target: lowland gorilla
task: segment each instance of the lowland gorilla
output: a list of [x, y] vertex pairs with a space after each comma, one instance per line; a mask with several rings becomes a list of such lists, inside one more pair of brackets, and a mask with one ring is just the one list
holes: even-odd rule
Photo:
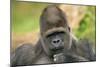
[[62, 10], [57, 7], [57, 6], [54, 5], [50, 5], [46, 7], [43, 11], [43, 12], [40, 17], [40, 34], [41, 36], [39, 40], [36, 45], [37, 46], [32, 46], [32, 44], [24, 44], [16, 49], [14, 53], [12, 54], [11, 55], [11, 66], [13, 67], [17, 66], [30, 65], [43, 64], [60, 63], [78, 62], [85, 61], [95, 61], [95, 53], [94, 53], [90, 44], [85, 38], [85, 40], [81, 40], [79, 41], [75, 39], [71, 33], [70, 28], [68, 25], [66, 18]]

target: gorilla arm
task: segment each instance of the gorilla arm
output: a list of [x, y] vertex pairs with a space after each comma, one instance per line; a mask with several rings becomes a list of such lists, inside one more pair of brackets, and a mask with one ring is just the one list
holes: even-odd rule
[[94, 50], [92, 46], [93, 44], [93, 43], [87, 39], [83, 39], [79, 41], [77, 52], [79, 52], [77, 53], [84, 57], [90, 61], [95, 61], [96, 60], [96, 56], [95, 51], [92, 50]]
[[[38, 45], [40, 44], [39, 41], [35, 47], [31, 44], [27, 43], [29, 44], [24, 44], [16, 49], [11, 55], [11, 66], [13, 67], [21, 65], [21, 66], [26, 65], [32, 65], [36, 58], [36, 56], [37, 58], [39, 54], [41, 54], [42, 49], [39, 49], [42, 47]], [[37, 47], [38, 47], [38, 48], [37, 49]]]
[[77, 41], [74, 39], [72, 39], [72, 46], [70, 50], [68, 51], [66, 56], [69, 56], [73, 58], [73, 60], [74, 58], [76, 62], [87, 61], [95, 61], [96, 60], [96, 56], [93, 50], [91, 41], [90, 41], [87, 39], [77, 40]]

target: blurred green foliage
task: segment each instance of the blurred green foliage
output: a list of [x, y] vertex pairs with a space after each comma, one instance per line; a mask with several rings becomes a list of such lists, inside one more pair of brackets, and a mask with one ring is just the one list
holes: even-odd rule
[[80, 23], [80, 25], [78, 29], [74, 30], [75, 35], [79, 38], [81, 39], [82, 38], [87, 38], [94, 42], [95, 44], [96, 32], [96, 7], [94, 6], [87, 6], [87, 11], [85, 16]]

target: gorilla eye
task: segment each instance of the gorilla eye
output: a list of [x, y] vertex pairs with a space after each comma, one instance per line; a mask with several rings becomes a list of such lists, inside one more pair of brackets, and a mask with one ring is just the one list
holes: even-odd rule
[[46, 36], [49, 37], [53, 36], [58, 35], [66, 33], [62, 31], [58, 32], [54, 32]]
[[69, 32], [70, 31], [70, 27], [68, 27]]

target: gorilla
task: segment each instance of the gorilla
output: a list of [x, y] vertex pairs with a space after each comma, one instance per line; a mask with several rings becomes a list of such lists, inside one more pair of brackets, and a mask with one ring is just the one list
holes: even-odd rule
[[12, 67], [19, 66], [35, 65], [42, 64], [49, 64], [66, 63], [78, 62], [89, 61], [94, 61], [96, 60], [95, 53], [92, 48], [91, 45], [91, 44], [87, 39], [77, 40], [73, 35], [71, 32], [70, 28], [67, 21], [66, 17], [64, 13], [60, 8], [55, 5], [50, 5], [46, 7], [43, 11], [40, 17], [40, 37], [38, 41], [34, 47], [32, 44], [28, 43], [26, 43], [19, 47], [12, 53], [11, 54], [11, 65]]

